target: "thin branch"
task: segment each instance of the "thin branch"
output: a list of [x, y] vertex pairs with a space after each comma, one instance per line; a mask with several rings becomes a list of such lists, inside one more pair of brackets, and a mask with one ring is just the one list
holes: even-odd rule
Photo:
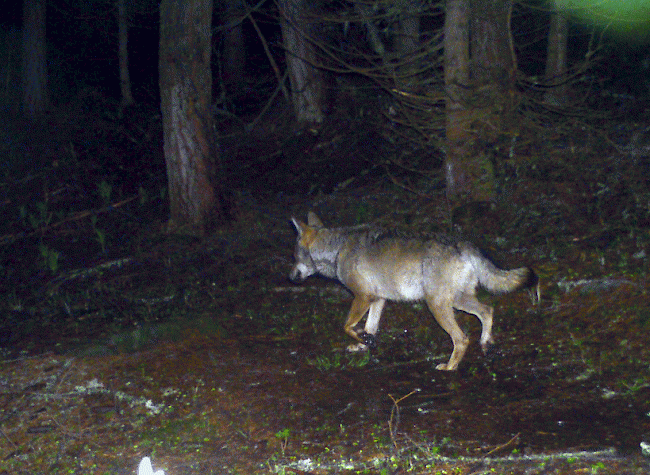
[[284, 84], [286, 76], [282, 77], [281, 73], [277, 64], [274, 59], [267, 42], [258, 25], [252, 15], [252, 11], [248, 11], [246, 15], [251, 22], [257, 34], [261, 41], [266, 55], [274, 71], [274, 73], [278, 82], [278, 86], [282, 91], [285, 98], [290, 103], [290, 97], [287, 89]]

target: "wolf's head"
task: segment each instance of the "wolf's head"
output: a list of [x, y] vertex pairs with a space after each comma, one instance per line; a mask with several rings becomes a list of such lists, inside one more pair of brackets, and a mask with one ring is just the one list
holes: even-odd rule
[[311, 253], [311, 249], [317, 238], [318, 230], [323, 228], [323, 225], [319, 218], [311, 211], [308, 215], [308, 222], [307, 224], [292, 217], [292, 221], [298, 233], [297, 243], [294, 252], [295, 263], [289, 275], [290, 280], [296, 283], [300, 283], [307, 279], [311, 275], [318, 273], [318, 269], [314, 261]]

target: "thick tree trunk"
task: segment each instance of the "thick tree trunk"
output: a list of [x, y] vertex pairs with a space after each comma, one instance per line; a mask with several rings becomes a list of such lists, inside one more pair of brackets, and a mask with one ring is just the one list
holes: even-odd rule
[[118, 12], [118, 28], [119, 46], [118, 50], [119, 60], [119, 70], [121, 97], [121, 109], [130, 106], [134, 102], [131, 91], [131, 85], [129, 72], [128, 49], [128, 28], [125, 4], [125, 0], [117, 0]]
[[568, 19], [559, 9], [556, 1], [554, 1], [555, 6], [551, 14], [550, 27], [548, 38], [547, 58], [545, 76], [547, 84], [551, 85], [551, 89], [544, 95], [545, 102], [551, 105], [560, 106], [566, 104], [568, 92], [568, 88], [567, 83], [563, 81], [567, 66]]
[[306, 11], [309, 0], [281, 0], [281, 26], [291, 86], [291, 95], [296, 119], [300, 122], [320, 123], [323, 119], [324, 83], [323, 74], [313, 65], [316, 61], [315, 51], [307, 36], [314, 33], [306, 19]]
[[[206, 234], [221, 217], [221, 188], [215, 189], [212, 181], [214, 146], [211, 110], [211, 96], [212, 78], [210, 65], [211, 51], [211, 30], [212, 0], [162, 0], [160, 7], [161, 18], [159, 71], [160, 75], [161, 107], [163, 119], [164, 151], [166, 160], [170, 205], [170, 228], [190, 226], [192, 232]], [[213, 180], [221, 185], [222, 180]]]
[[[516, 63], [512, 46], [512, 40], [510, 30], [510, 20], [512, 5], [512, 0], [494, 0], [487, 2], [483, 0], [472, 0], [471, 44], [472, 84], [475, 88], [483, 90], [482, 97], [493, 105], [510, 108], [510, 94], [514, 86]], [[489, 90], [489, 96], [485, 93], [486, 89]]]
[[47, 89], [47, 83], [45, 22], [46, 16], [46, 0], [24, 0], [22, 77], [23, 93], [23, 112], [29, 118], [34, 119], [43, 113], [48, 104]]
[[[490, 201], [494, 199], [496, 186], [494, 169], [490, 155], [476, 145], [478, 139], [489, 142], [495, 140], [501, 132], [509, 127], [516, 105], [516, 96], [514, 86], [516, 66], [510, 31], [510, 16], [513, 0], [448, 0], [445, 22], [445, 74], [448, 98], [447, 109], [447, 164], [446, 171], [448, 196], [458, 204], [473, 201]], [[471, 65], [471, 70], [467, 67], [466, 62]]]
[[473, 184], [466, 171], [469, 152], [468, 148], [469, 134], [467, 126], [467, 112], [464, 100], [465, 92], [469, 83], [469, 0], [447, 0], [444, 28], [444, 57], [445, 88], [447, 97], [446, 108], [446, 159], [445, 163], [446, 191], [449, 199], [455, 201], [466, 195], [471, 195]]

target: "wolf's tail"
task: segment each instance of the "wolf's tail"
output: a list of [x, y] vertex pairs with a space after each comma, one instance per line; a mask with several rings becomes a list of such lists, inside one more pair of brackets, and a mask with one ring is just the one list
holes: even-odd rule
[[495, 265], [486, 257], [472, 253], [471, 259], [474, 268], [477, 274], [480, 285], [490, 292], [495, 293], [505, 293], [524, 288], [529, 290], [534, 301], [539, 304], [541, 295], [538, 275], [531, 269], [527, 267], [523, 267], [509, 270], [504, 270], [499, 268]]

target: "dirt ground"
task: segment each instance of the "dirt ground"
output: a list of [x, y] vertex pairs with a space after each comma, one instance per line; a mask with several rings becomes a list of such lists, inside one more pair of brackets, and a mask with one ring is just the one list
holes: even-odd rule
[[[451, 215], [441, 187], [418, 194], [395, 183], [403, 178], [373, 169], [346, 182], [332, 170], [329, 189], [305, 187], [292, 193], [270, 185], [283, 177], [269, 170], [268, 187], [243, 188], [234, 195], [237, 220], [204, 239], [162, 232], [167, 212], [159, 200], [135, 200], [101, 213], [96, 221], [55, 217], [37, 233], [19, 233], [7, 223], [2, 242], [3, 291], [0, 378], [0, 474], [76, 473], [83, 474], [132, 474], [144, 455], [169, 475], [234, 473], [337, 474], [500, 474], [649, 473], [650, 461], [641, 448], [650, 442], [650, 301], [647, 291], [650, 212], [646, 168], [614, 151], [592, 152], [588, 162], [561, 167], [560, 155], [550, 157], [506, 184], [494, 205], [470, 206]], [[481, 326], [473, 316], [457, 315], [473, 342], [457, 372], [447, 373], [433, 369], [451, 355], [451, 341], [420, 303], [389, 303], [384, 311], [377, 349], [368, 354], [350, 355], [343, 350], [350, 342], [342, 328], [352, 297], [337, 283], [314, 277], [298, 287], [287, 280], [296, 235], [289, 217], [303, 217], [312, 209], [329, 225], [352, 225], [367, 221], [417, 232], [458, 232], [486, 250], [503, 267], [533, 266], [542, 281], [542, 302], [535, 306], [525, 292], [499, 296], [479, 293], [480, 300], [495, 306], [495, 348], [483, 356], [477, 342]], [[304, 140], [295, 150], [329, 150], [337, 140]], [[20, 185], [17, 181], [7, 199], [18, 206]], [[305, 177], [285, 175], [285, 184]]]

